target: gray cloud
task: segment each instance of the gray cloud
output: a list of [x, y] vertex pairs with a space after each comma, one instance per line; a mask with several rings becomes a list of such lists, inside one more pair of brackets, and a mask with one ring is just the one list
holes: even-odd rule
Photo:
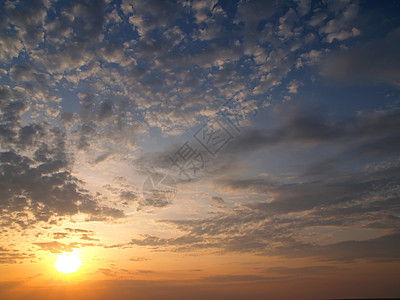
[[[42, 27], [44, 23], [46, 15], [46, 8], [41, 0], [33, 0], [26, 3], [16, 3], [13, 5], [6, 5], [6, 9], [2, 12], [2, 19], [14, 25], [17, 33], [17, 37], [23, 41], [25, 47], [31, 48], [35, 48], [39, 43], [43, 41], [44, 35]], [[6, 38], [6, 46], [4, 50], [11, 56], [17, 56], [12, 54], [14, 54], [15, 48], [10, 45], [7, 45], [7, 40], [11, 39], [18, 44], [17, 42], [10, 33], [4, 32], [3, 33]], [[0, 26], [5, 29], [9, 26]], [[14, 9], [16, 5], [18, 9]]]
[[383, 83], [393, 85], [399, 87], [400, 83], [400, 59], [399, 55], [400, 51], [399, 41], [400, 37], [400, 30], [397, 29], [390, 32], [384, 37], [378, 40], [371, 40], [357, 45], [340, 53], [327, 56], [322, 63], [321, 68], [322, 75], [341, 84], [379, 84]]
[[79, 229], [69, 228], [65, 228], [66, 231], [74, 233], [93, 233], [93, 231], [84, 229]]
[[334, 266], [309, 266], [305, 267], [292, 268], [284, 267], [276, 267], [268, 268], [264, 271], [268, 273], [273, 273], [285, 275], [291, 275], [298, 276], [299, 274], [304, 275], [304, 274], [315, 275], [319, 275], [322, 273], [326, 273], [328, 272], [337, 270], [338, 268]]
[[179, 16], [178, 13], [181, 9], [180, 5], [174, 5], [169, 2], [158, 0], [153, 0], [145, 2], [137, 1], [135, 4], [135, 11], [133, 15], [129, 18], [130, 23], [137, 28], [138, 31], [141, 36], [146, 35], [153, 29], [159, 27], [169, 27], [176, 19]]
[[[308, 210], [321, 206], [329, 206], [356, 200], [361, 201], [369, 198], [377, 193], [384, 195], [389, 186], [394, 184], [399, 178], [398, 174], [399, 166], [394, 166], [391, 168], [358, 174], [354, 173], [349, 173], [345, 175], [326, 176], [314, 181], [284, 184], [264, 179], [245, 179], [221, 181], [221, 184], [232, 188], [236, 190], [243, 190], [254, 191], [264, 194], [269, 202], [253, 204], [251, 206], [266, 212], [283, 213]], [[390, 194], [385, 196], [386, 199]]]
[[[1, 152], [0, 157], [0, 174], [1, 206], [3, 214], [15, 211], [23, 212], [27, 206], [33, 214], [36, 221], [49, 221], [54, 216], [62, 216], [73, 215], [81, 212], [96, 216], [119, 218], [124, 216], [122, 211], [100, 205], [95, 199], [81, 188], [81, 182], [75, 177], [71, 175], [70, 167], [72, 160], [67, 153], [65, 133], [59, 128], [55, 127], [45, 130], [41, 126], [33, 124], [22, 128], [19, 132], [19, 139], [14, 138], [15, 134], [8, 136], [8, 142], [15, 141], [15, 145], [23, 149], [29, 146], [33, 147], [33, 155], [30, 157], [19, 154], [17, 150], [12, 148], [8, 151]], [[8, 122], [18, 122], [12, 111], [8, 114], [2, 115]]]
[[220, 275], [218, 276], [214, 276], [204, 277], [203, 280], [211, 282], [220, 282], [218, 283], [225, 282], [243, 282], [264, 281], [275, 280], [276, 278], [271, 277], [267, 277], [256, 275]]
[[[278, 128], [261, 130], [257, 129], [249, 129], [232, 142], [232, 146], [228, 150], [237, 152], [246, 151], [252, 151], [269, 147], [291, 143], [295, 143], [307, 145], [315, 145], [327, 143], [332, 143], [340, 141], [344, 146], [347, 142], [357, 140], [359, 141], [357, 146], [348, 146], [352, 150], [354, 154], [368, 154], [379, 153], [386, 154], [391, 151], [395, 151], [398, 147], [398, 139], [400, 124], [399, 119], [400, 113], [397, 108], [392, 110], [380, 111], [351, 119], [339, 121], [331, 121], [321, 116], [298, 113], [292, 116], [287, 123]], [[365, 141], [366, 137], [370, 139], [368, 142]]]
[[220, 197], [214, 196], [213, 197], [212, 195], [211, 200], [219, 204], [221, 204], [225, 203], [224, 199]]
[[278, 1], [271, 0], [265, 1], [259, 0], [261, 1], [246, 1], [240, 2], [237, 9], [237, 13], [238, 19], [245, 23], [245, 38], [252, 42], [257, 39], [258, 27], [260, 21], [265, 20], [271, 16], [275, 11], [275, 3]]
[[[236, 180], [228, 179], [218, 182], [218, 186], [229, 187], [242, 194], [249, 193], [263, 195], [265, 200], [239, 205], [232, 210], [203, 219], [171, 220], [161, 221], [174, 226], [183, 234], [177, 238], [162, 238], [155, 236], [145, 236], [133, 239], [123, 247], [134, 245], [148, 247], [153, 250], [168, 249], [172, 251], [193, 251], [198, 248], [222, 252], [241, 252], [292, 257], [315, 257], [319, 259], [336, 261], [345, 260], [350, 261], [362, 258], [373, 260], [385, 259], [390, 260], [398, 260], [397, 250], [399, 223], [399, 219], [396, 215], [399, 209], [398, 166], [395, 165], [389, 168], [366, 171], [360, 174], [348, 174], [316, 181], [287, 184], [265, 178]], [[363, 227], [378, 230], [385, 229], [386, 233], [381, 236], [359, 241], [350, 240], [345, 242], [333, 243], [323, 246], [302, 241], [301, 230], [317, 226], [335, 228], [348, 227], [363, 223]], [[297, 215], [292, 212], [303, 212]], [[306, 269], [298, 272], [308, 272]]]
[[42, 250], [46, 250], [51, 252], [52, 253], [61, 253], [65, 251], [68, 252], [72, 252], [73, 250], [73, 246], [65, 244], [55, 241], [51, 242], [46, 242], [34, 243], [34, 245], [38, 246]]
[[52, 253], [73, 252], [74, 247], [75, 248], [96, 246], [96, 244], [90, 243], [79, 243], [75, 242], [67, 244], [58, 242], [59, 241], [53, 241], [51, 242], [41, 242], [33, 243], [33, 245], [38, 246], [41, 250], [48, 251]]
[[[114, 7], [107, 6], [106, 2], [93, 0], [60, 3], [33, 1], [9, 2], [0, 17], [0, 43], [1, 73], [5, 82], [12, 81], [11, 86], [0, 86], [1, 125], [0, 207], [3, 223], [28, 228], [40, 221], [53, 222], [56, 217], [67, 217], [82, 213], [87, 214], [87, 221], [100, 221], [125, 217], [122, 210], [108, 206], [84, 189], [84, 183], [74, 175], [73, 152], [82, 150], [91, 157], [92, 166], [136, 149], [139, 135], [155, 128], [163, 134], [180, 134], [210, 114], [228, 98], [264, 100], [274, 88], [279, 95], [279, 87], [301, 57], [308, 58], [311, 65], [322, 58], [321, 75], [339, 82], [380, 82], [398, 86], [398, 29], [377, 40], [357, 42], [356, 46], [347, 47], [343, 41], [360, 33], [353, 22], [358, 13], [356, 2], [333, 1], [320, 3], [303, 1], [282, 5], [281, 1], [240, 1], [235, 9], [225, 9], [224, 3], [202, 2], [137, 1], [132, 5], [125, 2]], [[198, 220], [164, 221], [180, 230], [182, 236], [164, 239], [150, 234], [134, 238], [120, 247], [149, 247], [156, 250], [188, 251], [195, 249], [246, 252], [268, 255], [305, 256], [315, 255], [325, 259], [352, 260], [361, 257], [399, 259], [393, 249], [398, 248], [398, 235], [389, 233], [398, 229], [398, 191], [399, 169], [397, 163], [387, 163], [387, 159], [395, 159], [399, 149], [399, 111], [392, 109], [361, 116], [350, 120], [329, 120], [324, 116], [298, 114], [275, 129], [249, 129], [232, 142], [232, 147], [195, 180], [214, 175], [216, 186], [240, 193], [253, 192], [259, 201], [242, 204], [221, 214]], [[325, 160], [316, 161], [291, 178], [273, 177], [238, 178], [229, 176], [228, 170], [235, 170], [238, 155], [290, 145], [301, 146], [308, 151], [315, 146], [338, 145], [339, 150]], [[387, 230], [385, 236], [364, 241], [350, 241], [322, 246], [310, 245], [302, 241], [298, 230], [315, 226], [347, 226], [361, 223], [366, 228]], [[144, 154], [134, 161], [133, 166], [143, 174], [163, 174], [171, 168], [169, 157], [176, 149]], [[139, 209], [170, 205], [162, 196], [141, 200], [136, 189], [122, 186], [109, 191], [118, 205], [137, 204]], [[59, 105], [71, 106], [72, 112], [63, 112], [59, 119], [45, 117], [44, 110], [50, 107], [59, 111], [50, 101], [53, 94], [64, 95]], [[81, 240], [96, 241], [91, 232], [77, 229], [54, 233], [54, 240], [76, 234]], [[80, 244], [36, 243], [41, 249], [58, 252]], [[264, 280], [264, 277], [231, 276], [207, 279], [214, 282]], [[340, 173], [347, 162], [360, 162], [360, 170]], [[337, 45], [342, 51], [322, 56], [330, 51], [322, 40]], [[378, 166], [373, 170], [365, 168], [367, 159], [374, 159]], [[14, 262], [25, 257], [10, 253], [4, 260]], [[306, 22], [313, 26], [312, 34], [306, 34]], [[210, 200], [223, 204], [223, 198], [215, 196]], [[64, 125], [62, 130], [54, 124], [59, 121]], [[297, 272], [319, 271], [303, 269]], [[187, 24], [195, 22], [192, 30]]]
[[0, 248], [0, 264], [13, 264], [20, 263], [25, 260], [32, 260], [36, 259], [34, 254], [29, 254], [18, 251], [20, 250], [13, 249], [9, 249], [1, 247]]
[[319, 257], [324, 260], [333, 261], [353, 261], [359, 259], [367, 259], [379, 261], [399, 261], [400, 256], [397, 250], [400, 244], [399, 233], [390, 234], [379, 237], [361, 241], [347, 241], [331, 244], [324, 246], [307, 245], [307, 244], [298, 245], [294, 252], [285, 247], [279, 247], [273, 252], [277, 255], [288, 255], [294, 257], [305, 257], [314, 256]]
[[68, 237], [69, 235], [68, 233], [56, 232], [54, 233], [53, 234], [53, 238], [56, 239], [63, 239]]
[[7, 211], [23, 211], [24, 207], [29, 207], [37, 220], [49, 221], [52, 216], [57, 216], [73, 215], [79, 212], [88, 213], [96, 216], [101, 215], [113, 217], [122, 217], [124, 213], [115, 209], [100, 206], [91, 196], [80, 191], [79, 180], [71, 175], [66, 169], [68, 162], [60, 160], [48, 160], [34, 167], [34, 161], [26, 157], [19, 155], [12, 151], [8, 152], [2, 152], [0, 156], [1, 164], [1, 207]]
[[[198, 248], [218, 249], [224, 252], [252, 252], [264, 255], [273, 255], [291, 257], [316, 257], [321, 260], [340, 261], [351, 261], [359, 259], [398, 261], [399, 257], [397, 249], [399, 241], [398, 233], [388, 234], [379, 237], [358, 241], [347, 241], [329, 244], [324, 246], [297, 241], [295, 237], [300, 229], [315, 225], [324, 226], [326, 216], [322, 219], [311, 215], [300, 218], [283, 217], [275, 218], [269, 214], [259, 213], [252, 210], [242, 210], [229, 215], [208, 218], [203, 220], [167, 221], [169, 223], [177, 225], [179, 229], [188, 234], [176, 239], [160, 239], [156, 237], [146, 238], [139, 241], [135, 240], [131, 241], [137, 245], [155, 247], [154, 249], [168, 247], [173, 251], [193, 251]], [[336, 212], [329, 216], [336, 220], [326, 224], [339, 226], [344, 224], [348, 226], [366, 218], [358, 211], [353, 211], [354, 218], [348, 223], [349, 218]], [[297, 270], [298, 273], [315, 273], [332, 270], [331, 267]], [[268, 270], [274, 272], [282, 272], [286, 270]], [[315, 223], [311, 224], [309, 219], [314, 219]], [[293, 273], [291, 269], [286, 273]], [[381, 216], [376, 216], [378, 220]]]

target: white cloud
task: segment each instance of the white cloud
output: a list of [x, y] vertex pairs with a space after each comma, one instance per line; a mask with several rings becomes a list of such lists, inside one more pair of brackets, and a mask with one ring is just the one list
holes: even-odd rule
[[304, 85], [303, 83], [297, 80], [293, 80], [288, 84], [287, 88], [289, 93], [293, 94], [297, 94], [298, 92], [298, 88], [303, 85]]

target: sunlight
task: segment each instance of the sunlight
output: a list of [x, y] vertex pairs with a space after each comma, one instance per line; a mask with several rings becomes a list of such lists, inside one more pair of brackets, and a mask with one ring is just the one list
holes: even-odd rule
[[73, 273], [77, 271], [81, 265], [81, 264], [77, 249], [73, 249], [73, 252], [69, 253], [70, 252], [64, 252], [58, 256], [56, 263], [55, 262], [55, 267], [57, 270], [59, 272], [67, 274]]

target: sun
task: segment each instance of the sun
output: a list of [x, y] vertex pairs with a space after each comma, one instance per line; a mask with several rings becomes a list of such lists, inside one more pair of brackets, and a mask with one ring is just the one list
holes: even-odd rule
[[73, 273], [77, 271], [81, 265], [80, 259], [79, 257], [78, 250], [73, 248], [73, 252], [69, 253], [70, 252], [64, 252], [58, 256], [56, 263], [55, 262], [55, 267], [59, 272], [67, 274]]

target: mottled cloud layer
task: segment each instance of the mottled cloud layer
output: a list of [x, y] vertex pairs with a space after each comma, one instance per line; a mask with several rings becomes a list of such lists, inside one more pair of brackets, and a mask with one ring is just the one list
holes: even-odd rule
[[[150, 218], [158, 226], [169, 226], [174, 234], [162, 236], [153, 232], [127, 233], [125, 240], [118, 243], [105, 242], [94, 232], [59, 228], [47, 235], [48, 240], [34, 242], [34, 248], [56, 253], [78, 247], [147, 247], [151, 250], [233, 252], [292, 257], [317, 257], [322, 260], [352, 261], [358, 258], [398, 260], [399, 228], [399, 183], [400, 118], [398, 97], [399, 85], [399, 25], [396, 17], [389, 14], [399, 4], [386, 4], [379, 13], [362, 1], [165, 1], [161, 0], [141, 1], [35, 1], [3, 1], [0, 5], [0, 223], [6, 228], [24, 232], [43, 226], [56, 227], [66, 220], [85, 223], [132, 222], [130, 218]], [[207, 202], [211, 210], [186, 217], [169, 198], [143, 198], [138, 181], [127, 178], [172, 173], [170, 157], [187, 141], [196, 143], [195, 134], [219, 114], [228, 100], [240, 104], [241, 119], [228, 127], [234, 132], [231, 142], [217, 155], [203, 148], [196, 153], [205, 157], [204, 165], [192, 180], [178, 176], [173, 179], [179, 187], [181, 204]], [[328, 243], [310, 242], [305, 232], [319, 227], [341, 229], [346, 227], [373, 232], [365, 239], [332, 240]], [[0, 263], [14, 263], [32, 258], [28, 252], [15, 250], [6, 245], [0, 248]], [[368, 21], [377, 19], [380, 13], [388, 17], [373, 28]], [[132, 173], [117, 174], [122, 165], [131, 167]], [[224, 282], [241, 278], [214, 277], [209, 280]], [[198, 183], [202, 192], [189, 190]], [[159, 218], [157, 213], [169, 209], [169, 213]], [[288, 270], [274, 269], [278, 274]]]

